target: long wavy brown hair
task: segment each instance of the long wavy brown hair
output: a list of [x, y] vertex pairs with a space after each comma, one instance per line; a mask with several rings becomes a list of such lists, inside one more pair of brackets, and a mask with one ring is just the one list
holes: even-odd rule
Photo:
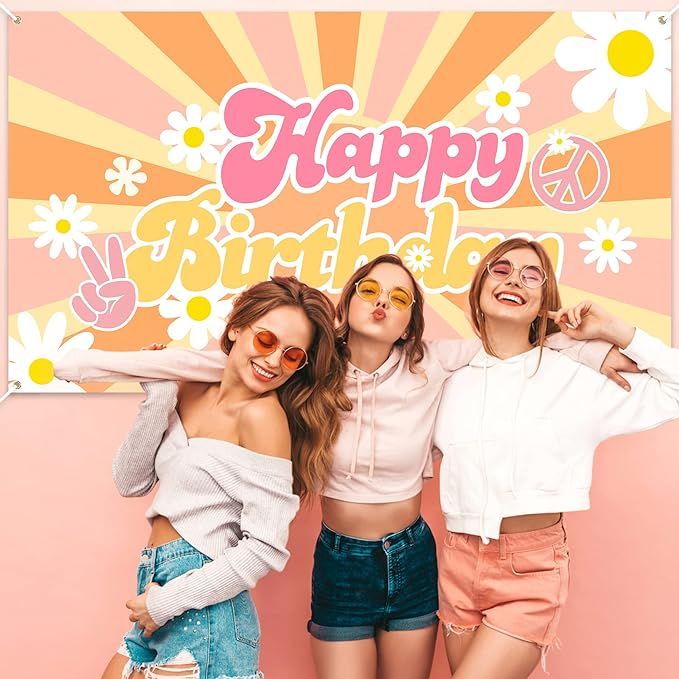
[[424, 329], [424, 298], [421, 290], [412, 273], [398, 256], [393, 254], [384, 254], [375, 258], [356, 270], [344, 286], [336, 306], [337, 332], [341, 342], [346, 345], [350, 331], [348, 319], [350, 302], [356, 291], [355, 287], [357, 282], [370, 274], [373, 268], [379, 264], [386, 263], [397, 266], [406, 271], [412, 283], [414, 295], [414, 303], [411, 308], [411, 319], [407, 329], [408, 335], [406, 339], [399, 338], [394, 344], [398, 346], [403, 346], [408, 358], [410, 371], [416, 373], [420, 371], [417, 365], [422, 359], [424, 355], [423, 333]]
[[324, 294], [292, 277], [275, 276], [269, 280], [255, 284], [240, 294], [235, 301], [220, 343], [222, 350], [228, 355], [233, 345], [228, 336], [230, 329], [238, 329], [246, 327], [274, 308], [288, 306], [299, 308], [305, 313], [313, 328], [313, 339], [307, 352], [310, 363], [291, 375], [276, 391], [287, 415], [292, 441], [293, 491], [304, 501], [314, 492], [320, 492], [326, 483], [332, 462], [332, 446], [340, 430], [340, 411], [349, 411], [352, 405], [343, 390], [346, 367], [346, 353], [337, 341], [334, 325], [334, 309], [332, 303]]
[[481, 310], [480, 301], [481, 293], [484, 282], [489, 275], [487, 268], [487, 264], [503, 257], [514, 249], [531, 249], [536, 253], [547, 276], [546, 282], [542, 286], [541, 313], [532, 321], [529, 332], [529, 340], [532, 345], [543, 347], [546, 336], [560, 332], [559, 327], [542, 312], [558, 310], [562, 306], [555, 273], [549, 255], [541, 244], [536, 241], [530, 241], [523, 238], [511, 238], [501, 243], [490, 251], [479, 263], [472, 280], [469, 295], [469, 300], [472, 324], [481, 338], [485, 350], [491, 355], [495, 355], [488, 336], [484, 316]]

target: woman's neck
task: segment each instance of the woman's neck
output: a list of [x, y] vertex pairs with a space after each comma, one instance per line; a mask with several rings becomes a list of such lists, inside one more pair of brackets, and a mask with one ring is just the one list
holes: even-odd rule
[[393, 344], [382, 343], [371, 338], [365, 338], [357, 335], [350, 330], [347, 343], [351, 356], [351, 363], [361, 370], [367, 373], [372, 373], [380, 367], [388, 358], [393, 348]]
[[498, 321], [486, 320], [486, 331], [490, 345], [496, 355], [501, 359], [506, 359], [526, 352], [533, 348], [528, 338], [530, 329], [523, 326], [518, 327], [513, 323], [505, 323]]

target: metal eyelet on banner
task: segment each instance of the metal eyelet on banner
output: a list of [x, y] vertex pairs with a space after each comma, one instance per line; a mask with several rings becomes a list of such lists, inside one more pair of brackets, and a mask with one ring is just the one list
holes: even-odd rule
[[21, 16], [16, 15], [10, 11], [8, 7], [1, 3], [0, 4], [0, 8], [12, 21], [16, 25], [21, 24], [22, 20]]
[[21, 381], [15, 380], [8, 383], [8, 389], [4, 395], [0, 396], [0, 404], [9, 397], [12, 393], [17, 392], [22, 388]]
[[671, 21], [673, 14], [679, 10], [679, 4], [678, 4], [674, 6], [674, 8], [667, 14], [659, 17], [658, 20], [662, 25], [664, 25]]

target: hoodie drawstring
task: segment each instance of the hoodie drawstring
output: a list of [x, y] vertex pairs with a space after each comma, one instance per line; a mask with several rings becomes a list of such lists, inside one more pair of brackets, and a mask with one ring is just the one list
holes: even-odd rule
[[487, 389], [487, 358], [483, 366], [483, 374], [482, 393], [480, 415], [479, 420], [478, 437], [484, 484], [484, 500], [483, 511], [479, 518], [479, 534], [484, 544], [488, 544], [489, 540], [485, 533], [485, 517], [487, 509], [489, 494], [487, 473], [483, 440], [483, 427]]
[[[358, 459], [359, 449], [359, 442], [362, 425], [363, 398], [362, 383], [359, 370], [355, 369], [353, 374], [357, 382], [357, 399], [356, 422], [354, 438], [352, 460], [350, 470], [345, 479], [351, 479], [355, 473]], [[375, 416], [376, 394], [376, 385], [379, 374], [376, 372], [371, 375], [372, 379], [371, 411], [370, 414], [370, 455], [369, 478], [371, 480], [374, 474], [375, 460]]]

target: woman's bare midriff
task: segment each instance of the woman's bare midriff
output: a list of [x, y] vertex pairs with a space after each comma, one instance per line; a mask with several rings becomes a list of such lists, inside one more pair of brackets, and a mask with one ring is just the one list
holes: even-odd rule
[[152, 519], [152, 527], [148, 542], [146, 547], [156, 547], [176, 540], [182, 537], [174, 528], [169, 520], [163, 516], [157, 516]]
[[323, 521], [329, 528], [338, 533], [367, 540], [378, 540], [385, 536], [402, 530], [415, 522], [420, 513], [421, 503], [421, 493], [413, 497], [402, 501], [387, 503], [354, 503], [331, 498], [323, 497], [321, 502]]
[[547, 514], [536, 514], [519, 516], [507, 517], [502, 520], [500, 531], [502, 533], [516, 533], [537, 530], [551, 526], [557, 523], [561, 517], [561, 513], [549, 513]]
[[[418, 518], [421, 508], [421, 493], [406, 500], [389, 503], [355, 503], [324, 497], [321, 502], [323, 522], [334, 531], [346, 535], [368, 540], [376, 540], [406, 528]], [[501, 533], [516, 533], [537, 530], [551, 526], [559, 521], [561, 514], [556, 513], [517, 516], [504, 518], [501, 525]]]

